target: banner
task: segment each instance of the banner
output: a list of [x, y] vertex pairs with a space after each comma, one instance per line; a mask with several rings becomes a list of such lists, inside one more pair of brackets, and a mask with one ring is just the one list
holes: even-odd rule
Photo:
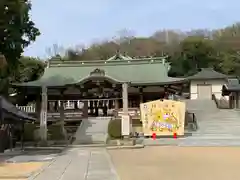
[[178, 135], [184, 135], [184, 126], [185, 116], [186, 106], [184, 102], [169, 100], [158, 100], [149, 102], [140, 104], [141, 118], [141, 119], [143, 127], [143, 131], [145, 136], [151, 136], [155, 132], [157, 136], [162, 136], [160, 135], [167, 136], [172, 135], [175, 133]]

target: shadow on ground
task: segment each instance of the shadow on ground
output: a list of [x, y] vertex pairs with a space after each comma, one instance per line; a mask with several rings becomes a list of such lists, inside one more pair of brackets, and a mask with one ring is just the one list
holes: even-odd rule
[[24, 151], [18, 150], [10, 151], [5, 153], [1, 153], [0, 156], [0, 164], [5, 163], [15, 163], [32, 162], [36, 162], [51, 161], [58, 156], [64, 155], [66, 152], [67, 148], [61, 148], [47, 149], [29, 148], [31, 149], [26, 148]]

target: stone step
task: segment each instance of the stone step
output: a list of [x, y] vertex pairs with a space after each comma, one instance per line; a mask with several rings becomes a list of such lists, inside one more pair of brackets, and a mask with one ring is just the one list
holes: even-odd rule
[[205, 134], [212, 134], [218, 136], [222, 134], [236, 135], [240, 135], [240, 133], [238, 132], [214, 132], [207, 131], [203, 132], [196, 132], [198, 133], [194, 132], [193, 131], [192, 136], [205, 136]]
[[212, 134], [208, 133], [204, 134], [194, 134], [193, 132], [192, 136], [187, 137], [187, 138], [192, 139], [196, 138], [197, 139], [202, 138], [206, 139], [207, 138], [224, 138], [222, 137], [229, 138], [235, 138], [233, 139], [237, 138], [240, 139], [240, 134], [225, 134], [227, 133], [223, 134]]
[[102, 144], [106, 143], [107, 137], [108, 136], [107, 134], [109, 121], [111, 120], [111, 117], [97, 117], [95, 118], [91, 117], [91, 118], [84, 120], [84, 121], [77, 131], [75, 135], [75, 140], [73, 143], [74, 145], [79, 144], [93, 144], [97, 143], [97, 144], [101, 143]]
[[204, 130], [209, 131], [216, 131], [214, 130], [219, 131], [219, 129], [223, 130], [224, 131], [235, 131], [233, 130], [239, 131], [240, 129], [239, 127], [234, 127], [236, 126], [230, 127], [228, 128], [219, 126], [213, 127], [209, 127], [199, 126], [199, 131], [203, 130], [206, 131]]
[[228, 139], [196, 139], [192, 140], [183, 140], [178, 143], [178, 146], [200, 146], [198, 147], [205, 146], [215, 146], [213, 147], [220, 146], [240, 146], [240, 140], [238, 139], [230, 139], [232, 140]]
[[179, 144], [185, 146], [218, 146], [233, 145], [240, 146], [240, 111], [230, 110], [223, 110], [217, 109], [212, 100], [206, 100], [208, 101], [200, 100], [188, 100], [186, 103], [187, 107], [190, 111], [194, 112], [196, 117], [198, 126], [198, 130], [191, 132], [190, 130], [192, 136], [189, 136], [183, 139], [179, 140]]

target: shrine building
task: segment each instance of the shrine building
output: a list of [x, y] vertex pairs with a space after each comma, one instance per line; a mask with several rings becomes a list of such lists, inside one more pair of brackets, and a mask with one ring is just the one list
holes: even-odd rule
[[167, 57], [141, 58], [137, 59], [117, 53], [117, 54], [106, 60], [70, 61], [72, 60], [53, 59], [49, 61], [47, 66], [43, 75], [39, 80], [13, 85], [20, 93], [28, 98], [34, 106], [31, 113], [38, 119], [40, 119], [40, 126], [48, 127], [47, 125], [61, 120], [66, 122], [75, 121], [79, 121], [90, 116], [111, 116], [115, 113], [129, 113], [131, 109], [134, 109], [132, 116], [139, 112], [139, 104], [145, 102], [163, 98], [166, 92], [181, 92], [186, 85], [187, 80], [183, 78], [174, 78], [167, 76], [171, 65], [167, 61]]

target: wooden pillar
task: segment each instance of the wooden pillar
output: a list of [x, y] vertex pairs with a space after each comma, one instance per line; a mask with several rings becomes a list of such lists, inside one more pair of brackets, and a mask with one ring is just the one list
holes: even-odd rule
[[13, 149], [13, 128], [11, 123], [9, 126], [9, 141], [10, 151], [14, 150]]
[[4, 133], [4, 129], [3, 126], [4, 128], [3, 122], [4, 124], [4, 116], [2, 106], [2, 97], [0, 97], [0, 135], [2, 134], [2, 136], [0, 136], [0, 139], [1, 137], [0, 144], [0, 153], [3, 153], [5, 149], [5, 143], [4, 139], [1, 138], [5, 136], [3, 136], [5, 132]]
[[236, 101], [236, 96], [234, 91], [232, 94], [232, 109], [235, 109]]
[[108, 109], [108, 105], [107, 100], [104, 100], [102, 104], [103, 104], [102, 108], [103, 112], [103, 116], [107, 116]]
[[83, 117], [86, 118], [88, 117], [88, 101], [84, 100], [86, 101], [83, 101], [84, 105], [82, 110], [83, 112]]
[[4, 119], [2, 105], [2, 97], [0, 97], [0, 127], [1, 129], [1, 125], [3, 124]]
[[122, 96], [123, 108], [122, 123], [121, 121], [122, 131], [122, 136], [127, 137], [129, 137], [131, 131], [130, 127], [131, 127], [130, 117], [128, 113], [128, 85], [129, 84], [125, 83], [123, 84], [122, 85]]
[[21, 124], [21, 150], [25, 149], [24, 148], [24, 121], [22, 121]]
[[167, 99], [168, 97], [168, 87], [166, 86], [164, 86], [164, 99]]
[[98, 106], [98, 101], [96, 100], [94, 100], [94, 115], [97, 116], [98, 116], [98, 112], [99, 114], [98, 109], [99, 111]]
[[94, 111], [94, 104], [93, 100], [90, 100], [90, 114], [93, 115]]
[[239, 92], [236, 92], [236, 107], [238, 110], [239, 106]]
[[60, 120], [61, 132], [64, 138], [66, 139], [67, 136], [66, 135], [65, 127], [64, 126], [65, 122], [65, 118], [64, 105], [63, 97], [63, 93], [61, 91], [61, 97], [59, 110], [60, 114]]
[[108, 102], [108, 109], [113, 109], [113, 102], [114, 101], [110, 100]]
[[40, 124], [40, 137], [42, 141], [47, 141], [47, 105], [48, 101], [47, 92], [47, 88], [46, 86], [42, 86], [42, 90], [41, 94], [42, 98], [41, 107]]
[[139, 88], [140, 98], [140, 103], [143, 103], [143, 88]]
[[39, 93], [36, 98], [36, 106], [35, 107], [36, 119], [39, 121], [41, 117], [41, 98], [40, 94], [42, 93]]
[[234, 93], [231, 93], [229, 97], [230, 98], [229, 103], [230, 108], [233, 109], [234, 109]]

